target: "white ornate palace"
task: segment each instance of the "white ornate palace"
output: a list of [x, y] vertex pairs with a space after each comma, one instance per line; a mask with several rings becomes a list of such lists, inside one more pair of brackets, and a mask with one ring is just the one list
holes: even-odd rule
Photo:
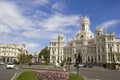
[[0, 61], [2, 61], [6, 63], [9, 62], [13, 62], [15, 60], [19, 60], [17, 58], [19, 54], [25, 53], [26, 55], [26, 51], [25, 46], [24, 44], [20, 45], [14, 44], [0, 44]]
[[107, 63], [120, 63], [120, 39], [116, 38], [115, 39], [115, 34], [114, 32], [107, 34], [109, 33], [103, 32], [105, 31], [101, 28], [99, 26], [96, 30], [96, 37], [94, 37], [94, 35], [90, 29], [90, 22], [89, 18], [85, 16], [86, 17], [82, 17], [80, 24], [80, 30], [75, 37], [75, 39], [68, 42], [64, 47], [64, 59], [67, 59], [69, 56], [72, 60], [72, 62], [75, 62], [75, 55], [79, 55], [80, 58], [82, 63], [102, 63], [100, 64]]
[[103, 32], [105, 31], [101, 28], [99, 26], [96, 30], [96, 35], [94, 38], [94, 34], [90, 29], [90, 22], [89, 18], [85, 16], [84, 18], [83, 16], [80, 22], [80, 31], [78, 32], [73, 40], [67, 42], [67, 44], [64, 44], [64, 39], [63, 35], [59, 35], [58, 38], [58, 40], [54, 41], [50, 41], [49, 49], [50, 51], [50, 63], [61, 61], [60, 62], [63, 60], [68, 60], [66, 59], [71, 58], [71, 59], [74, 64], [75, 60], [75, 55], [79, 56], [81, 63], [93, 63], [91, 64], [96, 63], [96, 64], [113, 63], [120, 63], [120, 39], [116, 38], [115, 39], [115, 34], [114, 32], [107, 34], [109, 33]]

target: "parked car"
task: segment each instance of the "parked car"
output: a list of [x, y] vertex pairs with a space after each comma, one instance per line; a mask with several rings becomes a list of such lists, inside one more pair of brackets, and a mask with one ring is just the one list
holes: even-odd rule
[[93, 68], [93, 65], [89, 64], [88, 66], [89, 68]]
[[84, 67], [93, 68], [93, 65], [89, 64], [84, 64], [83, 68]]
[[78, 66], [80, 67], [84, 67], [84, 64], [79, 64]]
[[3, 65], [4, 63], [5, 62], [0, 62], [0, 65]]
[[78, 67], [84, 67], [84, 64], [74, 64], [74, 67], [80, 66]]
[[10, 62], [10, 64], [9, 62], [6, 66], [6, 69], [14, 69], [15, 68], [15, 64], [14, 64]]
[[85, 64], [84, 63], [84, 67], [87, 67], [89, 65]]

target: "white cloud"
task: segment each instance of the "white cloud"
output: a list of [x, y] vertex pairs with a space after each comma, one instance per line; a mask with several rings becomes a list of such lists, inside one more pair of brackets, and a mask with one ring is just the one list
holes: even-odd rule
[[[1, 38], [0, 42], [7, 43], [19, 43], [23, 41], [25, 41], [24, 36], [21, 36], [21, 33], [19, 32], [33, 29], [31, 26], [31, 23], [32, 24], [30, 20], [29, 20], [23, 16], [22, 16], [20, 11], [17, 6], [13, 3], [12, 2], [0, 1], [0, 40]], [[28, 24], [29, 22], [30, 24]]]
[[[19, 30], [28, 29], [29, 25], [26, 23], [28, 22], [27, 19], [26, 19], [19, 13], [22, 13], [18, 10], [16, 5], [11, 2], [0, 1], [0, 9], [1, 7], [0, 12], [0, 29], [1, 27], [2, 31], [9, 32], [16, 30]], [[5, 29], [8, 28], [7, 30]]]
[[4, 24], [1, 23], [0, 26], [0, 32], [3, 33], [10, 33], [11, 31], [11, 29]]
[[35, 19], [40, 20], [43, 19], [40, 17], [44, 17], [48, 16], [48, 14], [42, 11], [38, 10], [33, 14], [32, 19], [33, 19], [37, 20]]
[[104, 29], [106, 29], [114, 26], [115, 25], [119, 24], [120, 22], [119, 20], [110, 20], [112, 21], [107, 21], [103, 23], [100, 25], [98, 25]]
[[31, 31], [26, 31], [21, 34], [27, 38], [40, 39], [45, 39], [54, 38], [56, 35], [56, 33], [47, 31], [37, 30], [38, 29]]
[[20, 44], [25, 44], [26, 45], [26, 49], [27, 49], [31, 52], [29, 53], [33, 53], [39, 49], [40, 51], [40, 45], [36, 43], [32, 42], [20, 42]]
[[40, 25], [44, 28], [49, 31], [52, 31], [57, 30], [58, 31], [62, 29], [63, 31], [65, 28], [66, 27], [74, 26], [78, 26], [78, 24], [80, 19], [79, 15], [65, 15], [58, 13], [54, 13], [56, 14], [51, 15], [49, 18], [44, 20], [39, 23], [39, 25]]
[[79, 26], [79, 22], [80, 18], [79, 15], [65, 15], [58, 13], [57, 13], [50, 15], [45, 15], [48, 17], [44, 19], [39, 21], [40, 20], [36, 20], [33, 24], [37, 26], [37, 28], [33, 30], [28, 30], [22, 33], [22, 35], [28, 38], [37, 38], [35, 39], [46, 38], [44, 39], [49, 38], [54, 38], [54, 36], [55, 36], [59, 33], [70, 33], [73, 31], [70, 29], [68, 29], [72, 26]]
[[[49, 0], [31, 0], [36, 4], [40, 5], [44, 5], [50, 2], [49, 1]], [[28, 0], [28, 1], [29, 1], [30, 0]]]
[[[0, 42], [9, 43], [20, 43], [25, 42], [25, 45], [26, 43], [28, 49], [31, 51], [31, 50], [35, 50], [39, 49], [40, 45], [39, 45], [40, 43], [35, 42], [34, 44], [35, 40], [40, 40], [51, 39], [57, 38], [55, 37], [59, 34], [57, 33], [63, 33], [63, 34], [67, 33], [71, 33], [73, 31], [70, 28], [74, 26], [79, 26], [79, 22], [80, 18], [79, 15], [66, 15], [59, 13], [56, 12], [52, 14], [49, 14], [40, 10], [38, 10], [31, 16], [23, 16], [22, 13], [20, 6], [16, 5], [14, 2], [0, 1], [0, 38], [1, 38]], [[49, 1], [47, 0], [35, 0], [34, 5], [35, 4], [39, 4], [41, 5], [49, 3]], [[34, 41], [30, 41], [30, 39], [34, 39]], [[35, 3], [35, 2], [39, 1], [39, 3]], [[26, 13], [25, 11], [24, 13]], [[56, 6], [57, 8], [57, 5]]]
[[52, 8], [59, 11], [63, 11], [66, 7], [66, 5], [60, 2], [56, 2], [56, 3], [52, 5]]
[[40, 44], [34, 43], [25, 43], [27, 48], [33, 51], [37, 49], [38, 49], [39, 45]]

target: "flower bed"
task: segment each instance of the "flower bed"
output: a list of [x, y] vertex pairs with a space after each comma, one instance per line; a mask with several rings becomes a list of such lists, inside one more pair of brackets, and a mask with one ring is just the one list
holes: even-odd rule
[[38, 71], [37, 73], [36, 71], [37, 77], [38, 75], [39, 80], [68, 80], [69, 76], [67, 72], [59, 72], [47, 71], [49, 72], [45, 71]]

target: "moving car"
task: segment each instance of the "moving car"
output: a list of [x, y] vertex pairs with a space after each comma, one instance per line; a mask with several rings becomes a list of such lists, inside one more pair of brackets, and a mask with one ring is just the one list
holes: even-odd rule
[[9, 62], [6, 66], [7, 69], [14, 69], [15, 68], [15, 64], [14, 64], [10, 62], [10, 64]]

